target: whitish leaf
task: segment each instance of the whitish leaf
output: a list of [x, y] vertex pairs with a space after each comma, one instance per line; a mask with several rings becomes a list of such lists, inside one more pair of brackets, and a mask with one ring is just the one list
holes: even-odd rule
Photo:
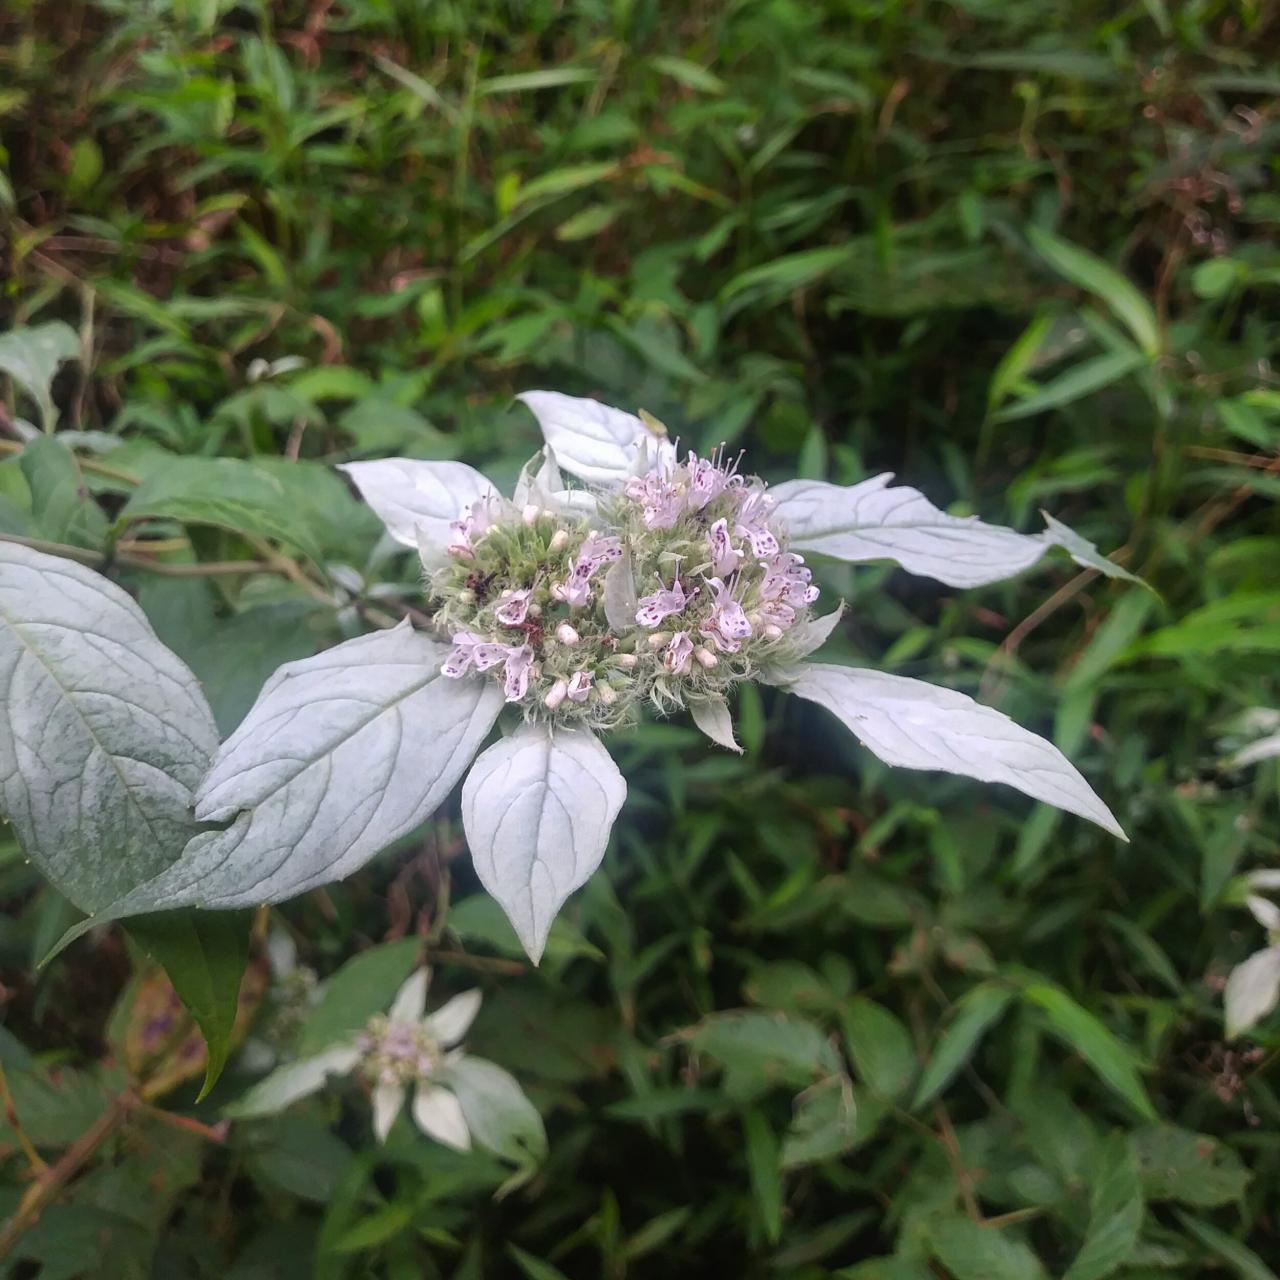
[[462, 810], [464, 828], [480, 882], [503, 908], [534, 963], [540, 959], [552, 921], [567, 897], [593, 873], [602, 859], [612, 825], [626, 796], [626, 784], [605, 748], [587, 730], [551, 730], [544, 724], [528, 724], [486, 750], [476, 761], [463, 787]]
[[976, 517], [954, 517], [941, 511], [916, 489], [906, 486], [887, 487], [892, 476], [886, 473], [847, 488], [819, 481], [795, 480], [778, 485], [770, 491], [778, 501], [777, 516], [790, 532], [790, 547], [854, 563], [879, 560], [892, 560], [912, 573], [932, 577], [950, 586], [971, 587], [1007, 579], [1035, 564], [1047, 551], [1043, 539], [985, 523]]
[[14, 329], [0, 336], [0, 371], [12, 378], [39, 406], [42, 424], [51, 431], [56, 420], [56, 410], [51, 397], [51, 387], [59, 366], [65, 361], [78, 359], [81, 353], [80, 342], [74, 331], [63, 322], [52, 322], [43, 325]]
[[1227, 1037], [1233, 1038], [1247, 1031], [1273, 1010], [1280, 1001], [1280, 947], [1270, 947], [1257, 952], [1233, 969], [1227, 981], [1224, 993]]
[[1150, 304], [1126, 277], [1102, 260], [1082, 249], [1033, 226], [1026, 232], [1034, 248], [1066, 279], [1101, 298], [1121, 322], [1125, 324], [1145, 354], [1151, 357], [1159, 353], [1160, 342], [1156, 316]]
[[546, 1137], [541, 1117], [514, 1077], [491, 1061], [465, 1056], [449, 1062], [440, 1082], [456, 1096], [472, 1137], [476, 1142], [516, 1164], [540, 1159], [546, 1150]]
[[120, 588], [85, 567], [10, 543], [0, 542], [0, 807], [13, 824], [28, 855], [69, 899], [88, 913], [96, 911], [172, 864], [195, 829], [191, 814], [192, 796], [218, 744], [212, 715], [191, 672], [157, 638], [140, 609]]
[[602, 601], [608, 623], [615, 632], [622, 634], [636, 627], [638, 600], [630, 551], [626, 548], [619, 559], [615, 561], [606, 572], [603, 582]]
[[797, 659], [805, 657], [820, 648], [836, 629], [845, 612], [846, 604], [842, 600], [834, 611], [822, 617], [808, 619], [792, 628], [787, 635], [788, 647]]
[[670, 446], [651, 431], [639, 417], [592, 400], [546, 391], [529, 391], [517, 397], [534, 413], [545, 439], [560, 466], [587, 482], [609, 488], [620, 486], [646, 454], [672, 451]]
[[513, 503], [518, 509], [530, 504], [554, 511], [585, 516], [594, 515], [598, 506], [595, 496], [587, 490], [567, 488], [551, 450], [544, 447], [522, 470], [513, 495]]
[[1142, 579], [1114, 561], [1104, 556], [1095, 545], [1047, 512], [1041, 511], [1047, 527], [1043, 539], [1049, 546], [1057, 546], [1067, 551], [1073, 560], [1082, 567], [1096, 570], [1109, 577], [1121, 579], [1147, 586]]
[[1257, 740], [1236, 752], [1226, 763], [1228, 768], [1240, 768], [1280, 756], [1280, 732]]
[[295, 1102], [320, 1090], [329, 1076], [347, 1074], [354, 1069], [360, 1058], [359, 1050], [353, 1045], [340, 1045], [316, 1056], [299, 1060], [276, 1069], [224, 1110], [223, 1115], [233, 1119], [242, 1119], [276, 1114]]
[[315, 657], [287, 664], [271, 679], [244, 721], [222, 748], [197, 797], [197, 818], [230, 826], [195, 837], [177, 864], [112, 908], [120, 914], [180, 905], [231, 907], [279, 901], [350, 874], [429, 817], [453, 788], [491, 727], [503, 703], [498, 686], [489, 681], [443, 678], [438, 669], [448, 650], [405, 625], [343, 643]]
[[700, 698], [691, 698], [689, 704], [690, 714], [695, 724], [706, 736], [719, 745], [740, 754], [742, 749], [735, 739], [732, 717], [726, 702], [722, 697], [712, 696]]
[[450, 524], [458, 520], [466, 508], [480, 499], [500, 500], [496, 490], [484, 476], [465, 464], [447, 461], [431, 462], [400, 458], [343, 464], [338, 468], [347, 474], [396, 542], [420, 549], [427, 567], [444, 562], [450, 539]]
[[915, 680], [872, 670], [804, 663], [778, 678], [789, 691], [814, 702], [834, 713], [863, 744], [886, 763], [900, 767], [935, 770], [1012, 786], [1025, 794], [1092, 821], [1123, 839], [1127, 838], [1115, 818], [1069, 761], [1050, 743], [1018, 725], [1007, 716], [960, 693]]

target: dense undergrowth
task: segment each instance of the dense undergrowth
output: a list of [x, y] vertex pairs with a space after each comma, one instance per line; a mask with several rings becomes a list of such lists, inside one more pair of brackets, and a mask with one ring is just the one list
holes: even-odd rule
[[[392, 555], [331, 464], [391, 454], [468, 460], [508, 483], [539, 441], [514, 393], [545, 386], [653, 412], [695, 446], [750, 446], [754, 470], [850, 482], [885, 468], [956, 510], [1031, 529], [1043, 507], [1116, 556], [1150, 591], [1055, 564], [1051, 578], [959, 593], [883, 568], [815, 567], [827, 598], [849, 600], [838, 655], [963, 688], [1056, 740], [1112, 806], [1131, 844], [1016, 797], [936, 775], [887, 774], [810, 706], [745, 689], [737, 706], [744, 758], [713, 752], [683, 718], [630, 732], [619, 750], [632, 788], [609, 855], [533, 971], [473, 878], [453, 808], [351, 880], [271, 912], [300, 966], [274, 986], [251, 1034], [260, 1051], [310, 980], [365, 955], [344, 996], [364, 1016], [384, 1006], [421, 944], [444, 989], [486, 988], [474, 1048], [518, 1075], [546, 1120], [551, 1152], [534, 1177], [496, 1200], [502, 1166], [431, 1145], [404, 1126], [378, 1149], [355, 1086], [307, 1101], [277, 1120], [210, 1125], [262, 1067], [245, 1053], [198, 1106], [166, 988], [117, 930], [91, 936], [36, 970], [70, 918], [1, 830], [5, 1215], [31, 1184], [31, 1154], [53, 1163], [104, 1115], [109, 1126], [0, 1265], [41, 1277], [789, 1276], [868, 1280], [1267, 1276], [1280, 1259], [1279, 1021], [1227, 1040], [1220, 992], [1229, 969], [1264, 943], [1238, 876], [1278, 861], [1277, 760], [1231, 761], [1280, 709], [1280, 385], [1277, 381], [1277, 10], [1273, 3], [851, 0], [716, 3], [355, 0], [10, 0], [0, 17], [0, 329], [67, 321], [83, 346], [53, 381], [49, 440], [28, 444], [29, 400], [0, 401], [0, 533], [69, 549], [126, 585], [203, 682], [225, 735], [276, 666], [367, 628], [370, 612], [416, 598], [414, 566]], [[126, 504], [172, 540], [157, 565], [108, 530]]]

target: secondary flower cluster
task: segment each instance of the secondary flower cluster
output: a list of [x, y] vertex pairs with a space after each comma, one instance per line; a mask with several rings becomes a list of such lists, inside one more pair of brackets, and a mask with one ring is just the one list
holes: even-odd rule
[[437, 619], [454, 644], [442, 672], [453, 679], [485, 672], [501, 682], [507, 702], [520, 703], [528, 719], [552, 719], [608, 728], [622, 722], [647, 699], [663, 711], [681, 707], [687, 699], [720, 695], [729, 685], [789, 656], [787, 635], [819, 596], [801, 557], [784, 549], [781, 530], [770, 525], [774, 501], [761, 480], [743, 477], [721, 452], [707, 459], [690, 452], [683, 463], [665, 446], [654, 461], [584, 515], [567, 503], [516, 507], [489, 493], [469, 504], [449, 530], [448, 563], [429, 578]]

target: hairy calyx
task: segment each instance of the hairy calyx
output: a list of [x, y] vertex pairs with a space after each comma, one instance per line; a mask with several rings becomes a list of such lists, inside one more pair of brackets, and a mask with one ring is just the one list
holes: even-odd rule
[[689, 454], [683, 463], [666, 460], [603, 498], [590, 518], [532, 505], [519, 509], [493, 496], [471, 504], [452, 527], [448, 564], [428, 578], [437, 622], [455, 646], [442, 670], [449, 677], [479, 676], [501, 682], [507, 701], [521, 705], [526, 717], [610, 729], [632, 718], [646, 701], [661, 712], [678, 709], [689, 700], [723, 695], [730, 685], [791, 657], [788, 636], [819, 595], [801, 557], [785, 550], [785, 531], [770, 520], [774, 503], [761, 480], [737, 475], [737, 463]]

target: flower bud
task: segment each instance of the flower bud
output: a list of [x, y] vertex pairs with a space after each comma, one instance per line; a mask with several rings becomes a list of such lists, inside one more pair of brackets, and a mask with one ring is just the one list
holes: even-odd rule
[[600, 701], [606, 705], [613, 705], [617, 700], [618, 695], [612, 687], [603, 683], [597, 683], [595, 687]]
[[522, 509], [521, 516], [524, 524], [531, 527], [535, 524], [541, 513], [539, 508], [534, 504], [529, 504]]
[[699, 647], [694, 650], [694, 657], [704, 669], [711, 670], [718, 666], [719, 660], [717, 656], [709, 648], [703, 647]]
[[783, 633], [782, 629], [774, 624], [769, 624], [764, 627], [763, 632], [764, 637], [771, 640], [775, 640], [781, 637]]
[[552, 537], [547, 548], [551, 554], [559, 554], [566, 548], [569, 542], [569, 533], [564, 529], [558, 529]]
[[543, 699], [544, 705], [550, 710], [555, 710], [565, 701], [568, 691], [567, 683], [562, 679], [556, 681]]
[[580, 640], [580, 635], [569, 623], [563, 622], [556, 629], [555, 633], [556, 639], [566, 646], [573, 646], [578, 644]]
[[457, 593], [457, 599], [459, 603], [470, 605], [474, 603], [476, 599], [474, 591], [465, 588]]
[[626, 653], [617, 655], [614, 660], [618, 666], [628, 669], [632, 669], [637, 665], [638, 659], [635, 654]]
[[648, 640], [649, 647], [655, 650], [661, 648], [667, 644], [671, 637], [670, 633], [664, 632], [655, 632], [649, 635]]

